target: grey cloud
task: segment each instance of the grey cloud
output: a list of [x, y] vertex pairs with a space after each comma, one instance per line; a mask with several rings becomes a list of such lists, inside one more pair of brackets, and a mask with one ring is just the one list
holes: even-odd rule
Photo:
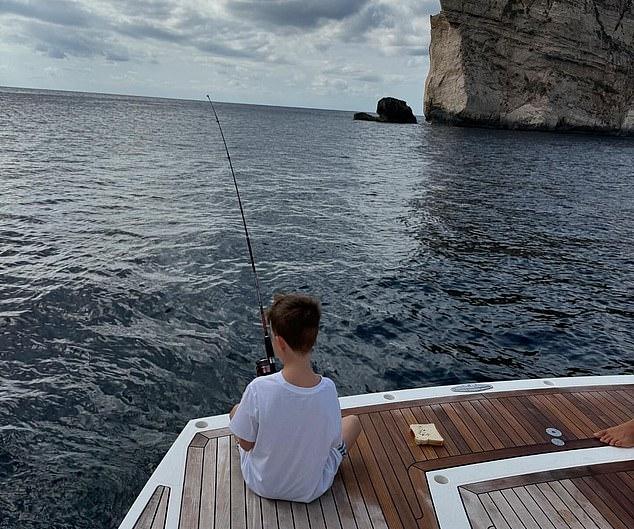
[[179, 3], [174, 0], [109, 0], [109, 3], [117, 7], [118, 12], [125, 15], [141, 17], [146, 20], [149, 19], [161, 19], [163, 20], [173, 15]]
[[37, 5], [32, 1], [0, 0], [0, 15], [16, 15], [27, 20], [15, 25], [16, 31], [21, 32], [36, 50], [53, 58], [60, 59], [68, 56], [83, 57], [103, 56], [110, 61], [130, 61], [130, 53], [126, 48], [115, 43], [118, 35], [136, 40], [152, 39], [156, 41], [192, 47], [202, 52], [230, 58], [239, 58], [263, 61], [271, 60], [264, 50], [261, 37], [253, 38], [254, 32], [249, 28], [224, 21], [215, 21], [193, 12], [182, 13], [182, 18], [175, 21], [176, 30], [159, 21], [145, 15], [146, 10], [156, 14], [172, 13], [177, 4], [173, 2], [161, 2], [142, 1], [138, 6], [136, 1], [117, 1], [116, 5], [143, 17], [104, 18], [87, 10], [77, 3], [64, 0], [54, 0], [45, 6]]
[[329, 78], [344, 78], [364, 82], [369, 82], [374, 83], [381, 82], [384, 80], [382, 76], [373, 72], [371, 72], [366, 69], [344, 65], [335, 65], [326, 67], [321, 70], [322, 75], [326, 76]]
[[[344, 42], [367, 43], [378, 48], [379, 52], [409, 56], [423, 56], [429, 54], [423, 42], [424, 36], [421, 32], [421, 23], [425, 15], [438, 12], [440, 8], [439, 0], [405, 0], [388, 4], [377, 0], [373, 0], [358, 13], [339, 25], [338, 32], [338, 38]], [[378, 40], [382, 45], [376, 45], [376, 36], [371, 35], [374, 30], [384, 30], [379, 32], [383, 37], [383, 41]], [[390, 36], [388, 43], [384, 37]]]
[[45, 53], [51, 58], [60, 59], [70, 56], [86, 58], [102, 56], [111, 61], [129, 61], [129, 53], [126, 48], [109, 39], [107, 35], [91, 32], [78, 31], [70, 32], [65, 28], [37, 22], [31, 22], [25, 25], [25, 31], [35, 42], [35, 49], [40, 52]]
[[27, 18], [68, 26], [85, 27], [89, 25], [92, 15], [77, 3], [65, 0], [50, 0], [46, 2], [25, 1], [13, 0], [0, 0], [0, 14], [11, 14], [21, 16]]
[[[230, 58], [242, 58], [254, 60], [268, 60], [268, 56], [262, 50], [264, 44], [261, 38], [253, 36], [250, 32], [240, 31], [240, 28], [215, 23], [209, 19], [199, 16], [190, 15], [177, 23], [178, 30], [168, 29], [147, 23], [139, 24], [122, 24], [114, 30], [118, 33], [136, 39], [150, 39], [193, 47], [203, 52]], [[228, 46], [227, 42], [237, 42], [239, 46]]]
[[342, 24], [341, 33], [341, 38], [345, 41], [363, 41], [367, 32], [375, 28], [388, 27], [394, 27], [395, 23], [395, 13], [394, 8], [386, 4], [378, 4], [373, 3], [365, 6], [358, 14]]
[[246, 48], [247, 49], [232, 48], [210, 41], [204, 41], [200, 42], [195, 42], [194, 46], [201, 51], [220, 55], [226, 57], [267, 60], [267, 56], [255, 50]]
[[360, 11], [360, 9], [371, 0], [239, 0], [228, 3], [228, 10], [236, 15], [245, 16], [258, 21], [264, 21], [275, 26], [288, 26], [298, 28], [315, 28], [329, 20], [342, 20]]
[[356, 78], [360, 81], [361, 81], [373, 83], [378, 83], [383, 81], [383, 77], [379, 75], [373, 74], [367, 74], [365, 75], [361, 75]]
[[[413, 17], [438, 10], [439, 0], [402, 0], [397, 3], [377, 0], [229, 0], [225, 2], [226, 11], [224, 16], [211, 17], [203, 8], [186, 7], [178, 0], [102, 0], [101, 5], [108, 5], [108, 11], [97, 11], [97, 3], [90, 0], [0, 0], [0, 16], [7, 15], [15, 19], [14, 32], [21, 34], [30, 45], [54, 58], [103, 56], [109, 60], [129, 60], [131, 55], [145, 56], [142, 46], [131, 42], [151, 41], [185, 47], [221, 57], [266, 62], [289, 63], [295, 50], [286, 45], [285, 35], [311, 30], [305, 41], [315, 37], [314, 47], [323, 51], [337, 41], [363, 43], [376, 28], [397, 35], [417, 36], [418, 30], [410, 24]], [[394, 42], [391, 47], [402, 55], [426, 55], [426, 49], [415, 40]], [[130, 46], [130, 51], [116, 41], [121, 38]]]
[[121, 24], [114, 30], [118, 33], [135, 39], [143, 39], [148, 38], [161, 41], [176, 43], [181, 43], [187, 40], [187, 35], [179, 33], [156, 26], [148, 24]]

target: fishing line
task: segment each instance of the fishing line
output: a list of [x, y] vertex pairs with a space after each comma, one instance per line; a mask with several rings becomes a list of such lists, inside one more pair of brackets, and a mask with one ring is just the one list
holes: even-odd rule
[[209, 94], [207, 97], [209, 101], [218, 126], [225, 149], [237, 196], [245, 234], [251, 265], [255, 279], [255, 283], [263, 333], [266, 356], [266, 358], [259, 360], [256, 364], [256, 370], [257, 376], [272, 374], [276, 371], [274, 353], [271, 340], [268, 329], [264, 310], [262, 302], [259, 279], [257, 272], [251, 243], [237, 181], [234, 170], [230, 154], [221, 125], [219, 118]]

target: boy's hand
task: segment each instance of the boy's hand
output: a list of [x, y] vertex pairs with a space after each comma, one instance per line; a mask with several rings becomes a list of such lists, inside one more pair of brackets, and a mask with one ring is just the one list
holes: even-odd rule
[[244, 440], [240, 438], [236, 437], [237, 440], [239, 444], [244, 451], [249, 451], [254, 447], [255, 443]]

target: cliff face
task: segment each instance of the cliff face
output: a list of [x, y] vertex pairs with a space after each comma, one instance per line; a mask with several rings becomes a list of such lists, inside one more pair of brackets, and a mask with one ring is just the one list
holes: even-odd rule
[[430, 69], [425, 88], [424, 110], [427, 121], [471, 125], [546, 130], [579, 130], [634, 135], [634, 0], [441, 0], [442, 13], [431, 17]]

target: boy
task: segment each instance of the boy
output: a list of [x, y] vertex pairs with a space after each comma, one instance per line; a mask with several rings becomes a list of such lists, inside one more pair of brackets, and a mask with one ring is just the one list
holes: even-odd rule
[[254, 379], [246, 388], [239, 405], [232, 408], [229, 428], [238, 439], [242, 473], [247, 486], [255, 493], [266, 498], [309, 503], [319, 497], [331, 486], [340, 463], [347, 450], [356, 440], [361, 430], [360, 422], [355, 415], [342, 418], [335, 385], [330, 379], [316, 374], [311, 367], [311, 352], [317, 337], [321, 310], [317, 300], [303, 294], [290, 294], [276, 297], [268, 313], [273, 349], [285, 367], [279, 373]]

